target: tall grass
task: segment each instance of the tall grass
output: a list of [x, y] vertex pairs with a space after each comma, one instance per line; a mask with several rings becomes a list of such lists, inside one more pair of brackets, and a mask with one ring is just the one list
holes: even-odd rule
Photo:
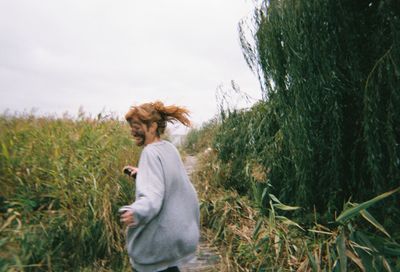
[[200, 128], [192, 128], [185, 136], [182, 150], [190, 154], [195, 154], [203, 151], [208, 148], [212, 147], [213, 137], [215, 131], [218, 127], [218, 122], [217, 117], [204, 123]]
[[304, 226], [299, 218], [294, 221], [282, 215], [302, 208], [284, 205], [275, 196], [264, 191], [261, 197], [261, 202], [251, 200], [246, 196], [242, 196], [235, 190], [225, 188], [224, 180], [229, 170], [222, 166], [215, 152], [209, 152], [200, 154], [199, 165], [193, 177], [194, 182], [197, 187], [201, 202], [201, 212], [202, 226], [207, 230], [208, 238], [220, 247], [222, 255], [221, 271], [375, 271], [396, 271], [400, 269], [400, 245], [366, 209], [399, 192], [400, 189], [383, 194], [361, 204], [347, 203], [343, 212], [337, 217], [335, 221], [327, 226], [319, 223], [316, 216], [312, 226]]
[[44, 118], [27, 115], [15, 116], [0, 116], [0, 142], [1, 146], [0, 159], [0, 271], [42, 271], [121, 270], [129, 266], [124, 250], [123, 230], [120, 225], [117, 211], [120, 206], [133, 200], [133, 183], [121, 174], [122, 165], [137, 162], [139, 150], [133, 147], [127, 127], [117, 119], [100, 117], [91, 118], [81, 114], [78, 119], [62, 118]]

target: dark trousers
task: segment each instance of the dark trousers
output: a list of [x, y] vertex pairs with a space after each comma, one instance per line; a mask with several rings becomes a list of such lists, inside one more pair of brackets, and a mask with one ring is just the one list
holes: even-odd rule
[[164, 270], [158, 272], [180, 272], [179, 268], [175, 266], [176, 267], [170, 267]]
[[[158, 272], [180, 272], [179, 268], [176, 266], [172, 267], [170, 267], [164, 270]], [[137, 270], [133, 269], [134, 272], [137, 272], [135, 271]]]

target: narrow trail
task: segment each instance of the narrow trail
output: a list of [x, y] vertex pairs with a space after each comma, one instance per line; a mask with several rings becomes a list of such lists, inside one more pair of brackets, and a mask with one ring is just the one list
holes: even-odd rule
[[[200, 244], [196, 254], [196, 258], [195, 258], [190, 262], [179, 268], [183, 272], [203, 272], [220, 271], [219, 266], [221, 259], [217, 249], [213, 247], [202, 237], [200, 240]], [[197, 159], [195, 156], [187, 156], [184, 162], [186, 170], [189, 176], [192, 175], [196, 167]]]

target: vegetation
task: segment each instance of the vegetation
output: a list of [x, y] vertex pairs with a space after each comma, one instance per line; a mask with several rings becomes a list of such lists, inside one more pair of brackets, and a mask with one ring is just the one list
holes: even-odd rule
[[191, 154], [195, 154], [203, 151], [212, 146], [213, 136], [218, 126], [218, 122], [216, 118], [205, 123], [199, 128], [195, 128], [191, 129], [185, 137], [183, 144], [183, 151]]
[[223, 264], [220, 271], [396, 271], [400, 269], [400, 245], [375, 218], [367, 209], [381, 201], [385, 201], [400, 191], [400, 188], [380, 195], [372, 199], [359, 204], [347, 202], [343, 210], [334, 221], [327, 225], [322, 225], [318, 220], [316, 214], [310, 214], [314, 219], [314, 223], [304, 225], [302, 218], [293, 219], [292, 213], [302, 208], [283, 204], [266, 190], [258, 191], [261, 173], [256, 170], [252, 171], [254, 199], [239, 194], [236, 190], [226, 188], [226, 181], [230, 171], [221, 162], [218, 158], [218, 153], [214, 151], [199, 154], [199, 166], [193, 176], [193, 180], [197, 187], [201, 202], [201, 213], [202, 225], [209, 239], [221, 248]]
[[[264, 90], [265, 100], [248, 112], [231, 111], [223, 122], [223, 128], [217, 138], [216, 145], [222, 161], [233, 169], [229, 183], [238, 185], [240, 193], [245, 193], [252, 187], [242, 185], [245, 178], [243, 170], [253, 160], [267, 171], [271, 190], [285, 202], [300, 205], [309, 211], [315, 210], [328, 216], [339, 210], [350, 197], [355, 201], [362, 201], [399, 186], [400, 172], [400, 106], [400, 75], [399, 6], [392, 1], [287, 1], [266, 1], [255, 12], [255, 31], [253, 45], [242, 31], [242, 43], [249, 65], [259, 74]], [[396, 204], [400, 199], [396, 196], [380, 218], [400, 218]], [[251, 142], [246, 149], [241, 148]]]
[[[400, 212], [399, 207], [400, 151], [400, 6], [393, 0], [369, 1], [265, 0], [254, 11], [252, 36], [245, 30], [246, 24], [242, 22], [240, 30], [243, 49], [248, 64], [259, 77], [264, 99], [248, 110], [223, 110], [220, 117], [189, 133], [185, 146], [188, 153], [196, 153], [210, 147], [210, 151], [201, 153], [200, 166], [194, 177], [201, 200], [202, 224], [208, 229], [213, 241], [224, 248], [225, 271], [400, 271]], [[81, 114], [78, 120], [21, 116], [0, 116], [0, 186], [0, 269], [9, 271], [34, 270], [64, 271], [121, 270], [129, 266], [123, 247], [123, 233], [118, 221], [117, 208], [133, 199], [132, 183], [119, 172], [123, 165], [137, 160], [138, 149], [132, 152], [129, 134], [120, 122], [111, 118], [88, 118]]]
[[207, 153], [198, 177], [202, 192], [203, 225], [214, 231], [214, 241], [226, 246], [226, 254], [229, 258], [228, 269], [259, 271], [289, 270], [312, 271], [396, 271], [400, 269], [399, 195], [400, 166], [400, 6], [394, 1], [323, 1], [271, 0], [262, 2], [254, 11], [252, 35], [246, 30], [246, 23], [242, 21], [240, 31], [243, 50], [248, 64], [259, 77], [264, 99], [248, 110], [229, 109], [222, 112], [213, 137], [213, 153]]
[[0, 116], [0, 142], [1, 146], [0, 161], [0, 271], [120, 271], [130, 266], [124, 247], [124, 237], [123, 228], [119, 223], [118, 208], [133, 200], [133, 183], [122, 175], [121, 170], [125, 164], [135, 163], [138, 158], [138, 149], [132, 149], [132, 143], [127, 126], [115, 119], [102, 117], [92, 118], [87, 117], [82, 113], [77, 120], [66, 118], [39, 118], [32, 116]]

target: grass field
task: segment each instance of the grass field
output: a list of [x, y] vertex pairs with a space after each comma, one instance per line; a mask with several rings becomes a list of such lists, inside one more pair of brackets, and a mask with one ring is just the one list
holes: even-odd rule
[[105, 118], [100, 115], [94, 118], [81, 113], [77, 119], [48, 117], [43, 118], [30, 115], [10, 116], [0, 115], [0, 208], [0, 271], [120, 271], [129, 266], [124, 246], [124, 235], [117, 211], [120, 206], [131, 202], [134, 196], [133, 183], [122, 175], [121, 169], [125, 164], [136, 164], [140, 150], [133, 146], [127, 125], [115, 118]]
[[[327, 225], [323, 225], [318, 221], [316, 213], [307, 215], [315, 218], [313, 224], [308, 224], [306, 218], [293, 217], [293, 212], [303, 208], [286, 205], [267, 191], [258, 192], [257, 181], [253, 183], [253, 192], [260, 197], [255, 199], [241, 195], [235, 190], [226, 187], [225, 182], [230, 170], [220, 163], [215, 152], [204, 152], [199, 157], [199, 165], [193, 181], [197, 186], [201, 204], [201, 213], [202, 225], [204, 232], [213, 243], [219, 247], [222, 254], [222, 262], [221, 271], [227, 272], [236, 271], [400, 271], [400, 245], [398, 241], [398, 232], [390, 233], [381, 225], [367, 209], [379, 202], [399, 193], [400, 188], [380, 195], [368, 201], [358, 204], [348, 202], [342, 212], [338, 214], [334, 221]], [[254, 170], [254, 180], [261, 174]]]

